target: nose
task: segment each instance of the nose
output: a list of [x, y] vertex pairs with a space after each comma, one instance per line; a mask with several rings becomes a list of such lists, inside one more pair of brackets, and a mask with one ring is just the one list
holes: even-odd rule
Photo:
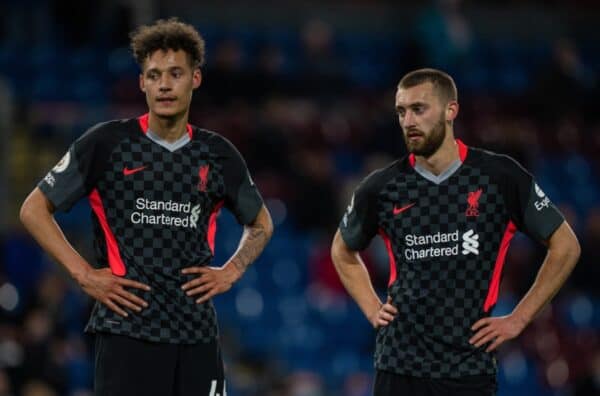
[[172, 89], [171, 84], [171, 79], [168, 73], [163, 73], [160, 79], [159, 88], [160, 91], [163, 92], [168, 91]]
[[407, 110], [404, 115], [404, 117], [400, 119], [401, 126], [405, 129], [416, 126], [416, 120], [413, 112], [409, 110]]

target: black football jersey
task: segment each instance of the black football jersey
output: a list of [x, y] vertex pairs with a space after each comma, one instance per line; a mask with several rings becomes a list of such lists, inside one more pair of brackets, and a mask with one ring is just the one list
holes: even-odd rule
[[476, 348], [468, 343], [473, 334], [470, 328], [477, 320], [489, 315], [497, 299], [503, 265], [511, 239], [518, 229], [536, 240], [546, 240], [563, 221], [563, 217], [528, 172], [510, 157], [466, 146], [457, 140], [460, 159], [449, 173], [439, 179], [418, 169], [413, 154], [401, 159], [365, 178], [356, 190], [340, 225], [340, 232], [346, 244], [355, 251], [363, 250], [377, 233], [382, 237], [389, 253], [390, 273], [388, 293], [399, 313], [389, 325], [378, 328], [376, 337], [375, 368], [403, 375], [434, 378], [452, 378], [496, 373], [495, 353], [485, 353], [485, 348]]
[[150, 285], [151, 291], [128, 289], [149, 303], [140, 313], [130, 312], [127, 318], [121, 317], [97, 301], [85, 330], [92, 332], [102, 331], [157, 342], [189, 344], [212, 341], [219, 335], [213, 303], [195, 304], [198, 296], [188, 297], [180, 287], [194, 276], [180, 274], [184, 267], [210, 265], [213, 258], [217, 215], [222, 206], [230, 210], [241, 224], [249, 224], [255, 219], [263, 203], [240, 154], [228, 140], [218, 134], [189, 125], [186, 134], [177, 142], [167, 143], [148, 130], [148, 114], [135, 119], [111, 121], [94, 126], [72, 144], [63, 158], [38, 185], [57, 210], [67, 210], [80, 198], [87, 196], [91, 205], [98, 267], [110, 267], [114, 274]]

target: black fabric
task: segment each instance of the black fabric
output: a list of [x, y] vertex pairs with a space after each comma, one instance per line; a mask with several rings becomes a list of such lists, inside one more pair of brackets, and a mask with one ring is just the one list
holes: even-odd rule
[[[149, 302], [149, 306], [139, 313], [130, 311], [128, 318], [122, 318], [102, 304], [96, 303], [86, 330], [120, 334], [151, 341], [159, 342], [192, 344], [214, 340], [218, 335], [216, 316], [211, 300], [199, 305], [194, 302], [199, 296], [187, 297], [180, 287], [194, 276], [181, 274], [181, 270], [186, 267], [212, 264], [213, 254], [211, 247], [211, 224], [222, 205], [231, 210], [242, 224], [248, 224], [254, 220], [263, 203], [256, 187], [251, 181], [247, 168], [239, 153], [226, 139], [215, 133], [193, 127], [191, 141], [175, 151], [171, 151], [149, 139], [143, 132], [138, 119], [105, 122], [93, 128], [73, 144], [69, 150], [69, 161], [63, 160], [39, 183], [39, 187], [58, 210], [65, 210], [85, 194], [94, 197], [104, 212], [108, 229], [114, 236], [119, 253], [125, 268], [125, 277], [148, 285], [153, 289], [148, 292], [135, 289], [129, 290]], [[110, 266], [116, 274], [115, 254], [110, 255], [108, 238], [96, 207], [92, 216], [94, 228], [97, 268]]]
[[497, 384], [495, 376], [491, 375], [473, 376], [465, 377], [458, 379], [428, 379], [395, 374], [390, 372], [377, 370], [375, 379], [373, 396], [496, 396]]
[[562, 215], [536, 182], [533, 176], [516, 161], [508, 156], [495, 154], [487, 151], [479, 150], [473, 150], [473, 161], [478, 161], [478, 158], [488, 158], [487, 162], [482, 160], [484, 172], [490, 174], [492, 181], [498, 185], [505, 200], [513, 222], [517, 225], [518, 229], [537, 241], [546, 241], [564, 220]]
[[[388, 293], [399, 313], [390, 324], [377, 330], [374, 367], [399, 374], [430, 378], [454, 378], [477, 375], [492, 375], [497, 372], [495, 354], [486, 353], [484, 348], [475, 348], [467, 342], [473, 334], [470, 328], [477, 320], [490, 315], [490, 309], [495, 302], [490, 287], [501, 244], [512, 222], [537, 239], [547, 237], [563, 222], [563, 217], [549, 200], [540, 207], [541, 195], [531, 176], [508, 157], [469, 147], [466, 159], [458, 170], [438, 185], [415, 172], [406, 157], [379, 171], [374, 172], [360, 184], [349, 207], [340, 224], [340, 232], [350, 249], [359, 250], [365, 247], [377, 232], [388, 240], [395, 276], [390, 278]], [[483, 309], [489, 293], [491, 306]]]
[[95, 368], [95, 396], [130, 396], [134, 395], [155, 396], [168, 396], [225, 395], [225, 386], [224, 371], [220, 348], [217, 342], [182, 345], [149, 342], [128, 337], [104, 333], [96, 333]]

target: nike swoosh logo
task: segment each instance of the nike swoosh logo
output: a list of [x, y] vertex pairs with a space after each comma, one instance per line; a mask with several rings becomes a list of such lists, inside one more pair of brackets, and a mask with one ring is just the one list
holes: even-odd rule
[[415, 203], [412, 203], [405, 206], [401, 207], [394, 206], [393, 211], [393, 215], [397, 215], [401, 213], [415, 205]]
[[141, 171], [147, 167], [148, 166], [142, 166], [136, 168], [130, 169], [126, 167], [123, 170], [123, 174], [126, 176], [128, 176], [138, 172]]

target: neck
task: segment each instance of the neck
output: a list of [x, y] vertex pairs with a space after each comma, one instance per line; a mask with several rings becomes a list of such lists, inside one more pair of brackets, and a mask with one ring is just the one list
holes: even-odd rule
[[181, 115], [170, 117], [162, 117], [158, 116], [151, 111], [149, 112], [148, 125], [149, 129], [162, 139], [168, 142], [173, 142], [178, 140], [185, 134], [187, 133], [187, 129], [188, 111]]
[[460, 159], [457, 145], [454, 136], [453, 131], [450, 130], [446, 132], [446, 137], [437, 151], [432, 155], [428, 157], [420, 156], [415, 156], [416, 164], [424, 168], [435, 175], [438, 175], [448, 168], [453, 162]]

